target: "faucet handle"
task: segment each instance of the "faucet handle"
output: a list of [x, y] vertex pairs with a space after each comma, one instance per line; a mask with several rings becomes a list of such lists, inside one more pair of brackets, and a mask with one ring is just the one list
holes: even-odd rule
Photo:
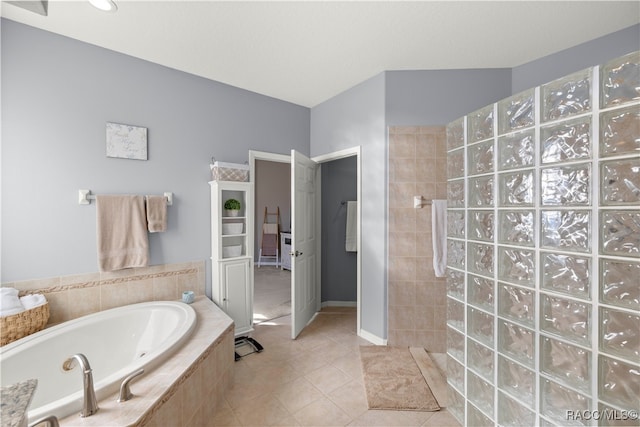
[[46, 422], [48, 427], [59, 427], [59, 423], [57, 418], [54, 414], [49, 416], [45, 417], [38, 420], [29, 426], [30, 427], [35, 427]]
[[119, 394], [117, 401], [121, 403], [131, 399], [134, 396], [130, 390], [130, 386], [129, 385], [132, 380], [138, 376], [144, 373], [144, 369], [141, 368], [128, 376], [122, 381]]

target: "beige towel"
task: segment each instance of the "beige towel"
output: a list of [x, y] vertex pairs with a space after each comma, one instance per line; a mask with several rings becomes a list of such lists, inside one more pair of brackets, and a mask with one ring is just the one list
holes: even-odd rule
[[277, 249], [278, 251], [277, 242], [277, 234], [265, 234], [262, 239], [262, 243], [261, 247], [263, 256], [273, 256], [277, 255]]
[[165, 196], [152, 196], [146, 195], [146, 206], [148, 229], [149, 232], [162, 232], [166, 231], [167, 224], [166, 220], [167, 216], [167, 201]]
[[277, 234], [278, 232], [278, 224], [276, 223], [264, 223], [263, 226], [263, 233], [266, 234]]
[[127, 268], [148, 266], [149, 248], [144, 198], [140, 196], [96, 195], [97, 229], [97, 239], [98, 261], [100, 271], [113, 271]]

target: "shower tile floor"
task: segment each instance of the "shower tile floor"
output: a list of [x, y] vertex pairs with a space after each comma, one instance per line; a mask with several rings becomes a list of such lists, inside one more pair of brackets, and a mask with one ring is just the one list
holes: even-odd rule
[[[368, 410], [362, 375], [358, 346], [372, 344], [356, 336], [356, 313], [354, 308], [324, 308], [313, 322], [307, 326], [295, 341], [290, 338], [291, 328], [290, 315], [257, 325], [252, 337], [265, 347], [262, 353], [247, 354], [235, 363], [235, 376], [232, 386], [213, 421], [216, 426], [437, 426], [461, 426], [445, 408], [436, 412]], [[441, 366], [445, 355], [431, 355], [435, 363]], [[239, 347], [237, 352], [243, 354], [251, 350], [247, 347]]]

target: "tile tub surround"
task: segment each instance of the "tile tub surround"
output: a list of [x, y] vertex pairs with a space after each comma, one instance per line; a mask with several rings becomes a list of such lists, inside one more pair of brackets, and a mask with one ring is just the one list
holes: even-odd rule
[[197, 314], [197, 326], [187, 343], [159, 367], [143, 375], [131, 383], [132, 399], [123, 403], [116, 402], [117, 393], [99, 402], [100, 410], [94, 415], [84, 418], [73, 415], [60, 420], [60, 426], [146, 426], [150, 427], [163, 426], [191, 426], [206, 425], [223, 403], [225, 395], [233, 381], [234, 371], [234, 336], [233, 322], [227, 315], [207, 298], [200, 295], [192, 305]]
[[444, 126], [397, 126], [389, 128], [389, 214], [388, 291], [389, 305], [388, 344], [395, 346], [412, 346], [423, 347], [431, 352], [444, 353], [446, 349], [446, 279], [435, 277], [432, 260], [431, 204], [418, 209], [413, 208], [413, 196], [420, 195], [427, 199], [446, 199], [446, 135]]
[[142, 302], [179, 299], [185, 290], [192, 290], [197, 295], [205, 295], [205, 267], [204, 260], [173, 264], [168, 264], [122, 270], [114, 272], [92, 273], [4, 283], [2, 287], [14, 287], [20, 291], [20, 296], [38, 293], [44, 294], [50, 306], [48, 326], [100, 311], [125, 305]]

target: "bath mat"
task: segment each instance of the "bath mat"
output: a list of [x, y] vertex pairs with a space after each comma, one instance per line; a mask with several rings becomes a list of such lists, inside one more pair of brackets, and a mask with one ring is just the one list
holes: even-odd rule
[[408, 348], [377, 346], [360, 346], [360, 352], [365, 388], [369, 409], [429, 411], [439, 411], [440, 407], [415, 360]]

